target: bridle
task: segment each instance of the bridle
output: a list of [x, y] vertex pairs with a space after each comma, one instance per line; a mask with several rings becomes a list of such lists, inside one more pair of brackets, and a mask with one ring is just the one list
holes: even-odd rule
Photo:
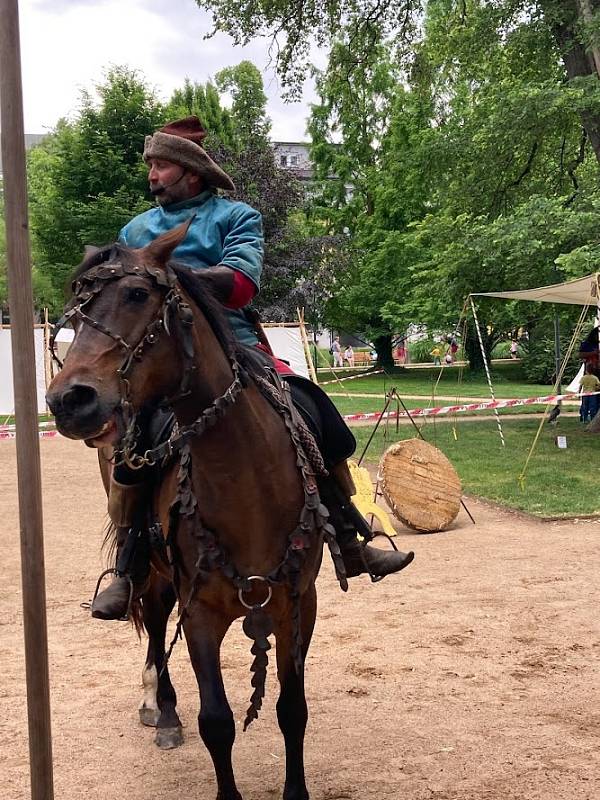
[[[152, 466], [175, 454], [191, 438], [200, 434], [215, 423], [236, 400], [247, 382], [246, 375], [232, 348], [226, 353], [233, 375], [233, 381], [222, 395], [216, 398], [191, 425], [177, 427], [169, 440], [142, 454], [135, 452], [140, 432], [137, 422], [137, 413], [131, 401], [130, 376], [136, 362], [140, 362], [146, 350], [158, 341], [163, 331], [171, 336], [171, 320], [176, 319], [184, 364], [182, 378], [176, 394], [161, 401], [160, 406], [171, 408], [175, 402], [190, 394], [191, 377], [196, 367], [193, 337], [193, 312], [182, 296], [175, 272], [168, 264], [163, 268], [137, 264], [133, 265], [110, 261], [100, 263], [78, 276], [73, 284], [73, 298], [64, 314], [55, 325], [49, 343], [52, 358], [62, 368], [63, 364], [57, 355], [55, 344], [58, 333], [68, 323], [78, 320], [112, 339], [126, 354], [117, 372], [120, 385], [120, 410], [127, 429], [114, 454], [114, 463], [138, 469], [146, 465]], [[89, 316], [84, 309], [109, 283], [131, 275], [149, 278], [154, 286], [165, 293], [161, 306], [136, 343], [132, 345], [101, 322]], [[110, 252], [106, 252], [105, 259], [110, 258]]]

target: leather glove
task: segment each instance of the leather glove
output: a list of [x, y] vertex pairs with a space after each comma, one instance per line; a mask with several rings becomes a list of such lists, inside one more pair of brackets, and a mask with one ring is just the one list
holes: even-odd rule
[[206, 279], [212, 293], [221, 303], [227, 303], [233, 293], [235, 271], [226, 266], [217, 265], [209, 268], [202, 271], [202, 280]]

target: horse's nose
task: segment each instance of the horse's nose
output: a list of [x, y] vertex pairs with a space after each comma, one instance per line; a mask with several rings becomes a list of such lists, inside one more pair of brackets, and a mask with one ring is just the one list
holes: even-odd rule
[[90, 416], [97, 412], [99, 404], [99, 399], [97, 390], [92, 386], [84, 384], [74, 384], [61, 393], [49, 393], [47, 397], [47, 402], [51, 412], [55, 415], [65, 414], [71, 416]]

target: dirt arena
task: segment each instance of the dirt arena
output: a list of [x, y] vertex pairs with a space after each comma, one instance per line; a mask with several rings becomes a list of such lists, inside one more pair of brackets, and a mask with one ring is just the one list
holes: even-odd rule
[[[307, 666], [307, 688], [310, 716], [306, 747], [307, 778], [312, 800], [427, 800], [596, 800], [600, 795], [600, 639], [598, 576], [600, 564], [600, 521], [541, 523], [469, 500], [477, 524], [473, 526], [462, 511], [452, 532], [426, 536], [400, 530], [399, 547], [416, 550], [416, 560], [404, 573], [373, 586], [364, 578], [353, 580], [347, 596], [338, 591], [328, 556], [319, 579], [320, 611]], [[178, 644], [171, 663], [186, 740], [182, 749], [161, 753], [153, 743], [153, 730], [139, 725], [137, 713], [145, 648], [127, 624], [93, 621], [79, 603], [89, 599], [103, 562], [99, 550], [105, 508], [93, 451], [62, 439], [42, 440], [55, 795], [60, 800], [189, 800], [215, 797], [212, 767], [197, 733], [198, 693], [184, 643]], [[0, 442], [0, 529], [2, 546], [0, 592], [0, 783], [6, 800], [28, 799], [28, 763], [14, 442]], [[274, 800], [282, 795], [284, 748], [273, 711], [277, 693], [272, 653], [266, 700], [260, 719], [243, 735], [240, 725], [233, 758], [239, 786], [245, 800]], [[225, 642], [223, 660], [225, 680], [236, 720], [242, 720], [250, 697], [249, 643], [237, 625]]]

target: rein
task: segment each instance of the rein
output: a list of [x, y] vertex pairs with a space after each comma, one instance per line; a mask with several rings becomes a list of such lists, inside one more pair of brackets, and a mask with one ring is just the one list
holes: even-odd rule
[[[239, 601], [246, 611], [242, 629], [253, 642], [251, 651], [255, 658], [251, 666], [253, 691], [244, 724], [244, 731], [258, 715], [265, 692], [267, 653], [271, 646], [268, 640], [274, 629], [272, 617], [265, 609], [272, 597], [272, 586], [289, 584], [292, 609], [293, 659], [298, 676], [302, 674], [303, 659], [300, 617], [300, 578], [306, 552], [314, 543], [313, 535], [322, 536], [330, 550], [337, 578], [343, 588], [347, 588], [346, 574], [335, 530], [329, 521], [329, 512], [320, 499], [315, 475], [328, 475], [322, 457], [311, 434], [293, 406], [290, 395], [273, 371], [265, 370], [271, 379], [259, 375], [252, 377], [260, 392], [282, 418], [296, 454], [296, 464], [301, 475], [304, 501], [298, 524], [288, 537], [286, 549], [279, 564], [266, 575], [241, 576], [231, 558], [219, 542], [216, 534], [202, 525], [192, 479], [192, 457], [190, 441], [215, 425], [235, 403], [249, 379], [233, 352], [227, 353], [234, 379], [227, 390], [210, 404], [192, 424], [176, 427], [167, 441], [141, 455], [135, 452], [139, 431], [131, 402], [128, 376], [147, 348], [157, 342], [163, 330], [170, 336], [169, 317], [174, 315], [179, 322], [185, 366], [178, 393], [162, 402], [162, 406], [172, 406], [175, 401], [190, 394], [191, 375], [195, 368], [195, 352], [193, 342], [193, 312], [180, 294], [175, 273], [167, 264], [166, 270], [144, 266], [127, 266], [121, 263], [103, 263], [82, 274], [73, 285], [74, 301], [56, 325], [50, 339], [50, 348], [53, 359], [62, 366], [55, 350], [55, 340], [60, 329], [74, 318], [111, 338], [126, 353], [118, 372], [121, 388], [121, 407], [124, 418], [128, 423], [120, 446], [115, 452], [115, 464], [123, 464], [132, 469], [167, 463], [175, 454], [179, 456], [176, 495], [169, 509], [169, 528], [167, 538], [160, 537], [171, 552], [169, 561], [173, 571], [173, 583], [179, 598], [180, 610], [174, 635], [165, 657], [161, 673], [165, 670], [195, 596], [212, 571], [218, 569], [237, 589]], [[132, 345], [83, 310], [109, 283], [129, 275], [149, 277], [158, 288], [167, 290], [161, 307], [136, 344]], [[183, 518], [190, 524], [197, 549], [196, 571], [191, 580], [189, 593], [184, 603], [180, 595], [179, 567], [173, 555], [178, 526]], [[249, 603], [245, 597], [256, 583], [266, 584], [267, 597], [259, 603]], [[152, 528], [160, 530], [160, 523], [156, 522]]]

